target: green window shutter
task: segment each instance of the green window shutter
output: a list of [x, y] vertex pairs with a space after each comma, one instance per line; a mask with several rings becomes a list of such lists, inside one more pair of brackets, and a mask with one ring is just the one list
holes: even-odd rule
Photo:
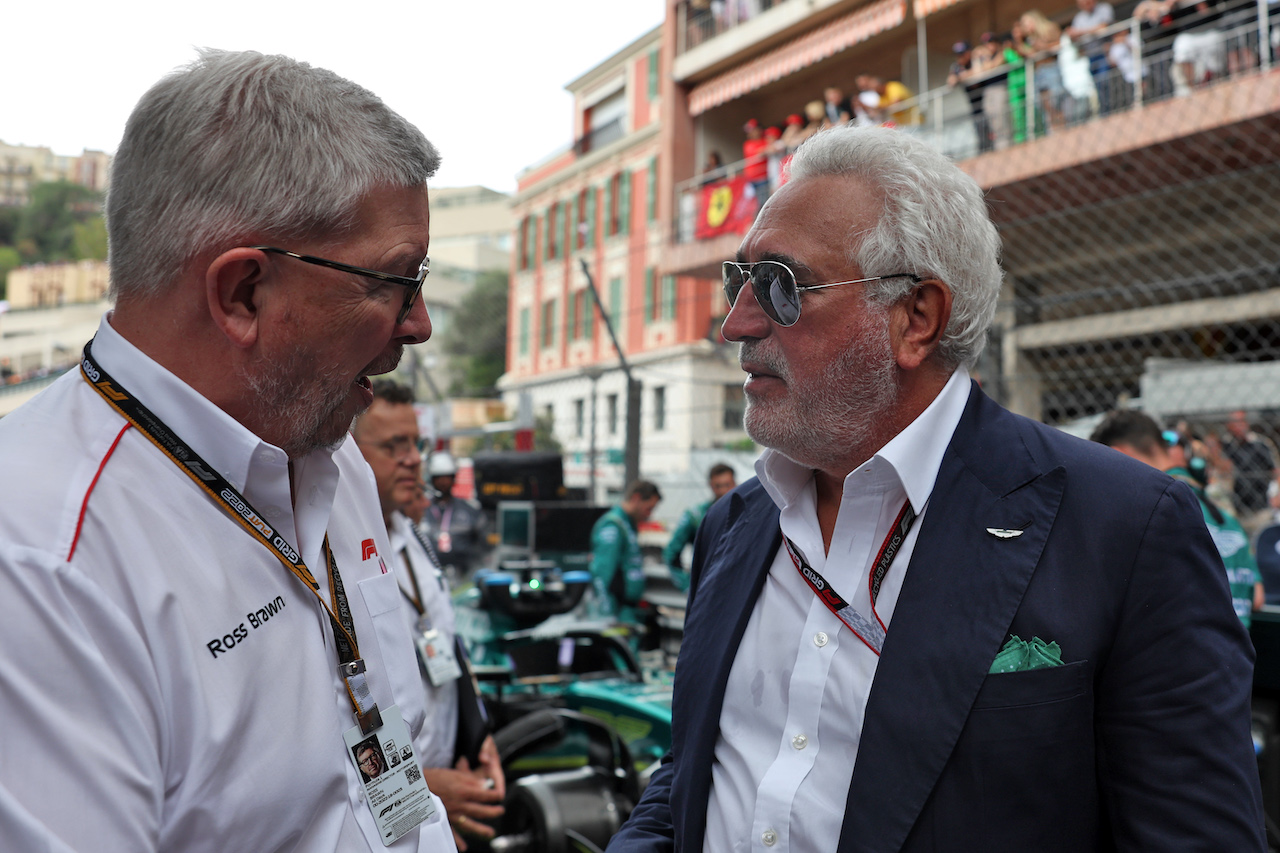
[[530, 310], [527, 306], [520, 310], [519, 341], [519, 351], [521, 355], [527, 355], [529, 351], [530, 337]]
[[606, 238], [615, 234], [613, 214], [613, 181], [609, 180], [605, 182], [604, 191], [603, 205], [604, 217], [604, 228], [603, 233]]
[[648, 96], [651, 101], [657, 99], [659, 92], [659, 60], [660, 56], [658, 48], [654, 48], [649, 54], [648, 67]]
[[595, 301], [590, 290], [584, 292], [584, 312], [583, 337], [588, 340], [593, 340], [594, 334]]
[[657, 212], [656, 206], [657, 184], [657, 162], [656, 158], [650, 158], [648, 166], [647, 195], [647, 217], [650, 222], [655, 221]]
[[620, 174], [619, 189], [619, 233], [626, 234], [630, 231], [631, 197], [631, 174], [629, 170], [625, 170]]
[[555, 249], [555, 257], [559, 258], [564, 256], [564, 227], [565, 211], [563, 202], [558, 202], [553, 206], [554, 214], [554, 226], [553, 237]]
[[663, 277], [663, 315], [664, 319], [669, 320], [675, 319], [676, 313], [676, 280], [675, 276], [668, 275]]
[[569, 253], [576, 251], [578, 247], [577, 237], [578, 233], [578, 201], [576, 197], [569, 201], [569, 214], [567, 218], [566, 229], [566, 237]]
[[654, 270], [651, 268], [645, 270], [644, 299], [644, 321], [647, 326], [655, 317], [654, 282]]
[[596, 206], [598, 190], [595, 186], [588, 189], [587, 197], [586, 212], [587, 224], [586, 247], [590, 248], [594, 247], [596, 240], [597, 227], [596, 216]]
[[610, 281], [609, 310], [609, 314], [611, 322], [614, 326], [615, 332], [621, 336], [620, 323], [622, 315], [622, 278], [615, 278]]

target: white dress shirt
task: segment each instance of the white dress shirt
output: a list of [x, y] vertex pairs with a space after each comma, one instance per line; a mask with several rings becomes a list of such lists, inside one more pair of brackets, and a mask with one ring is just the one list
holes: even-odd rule
[[[412, 522], [399, 511], [391, 515], [392, 524], [389, 533], [391, 552], [394, 556], [395, 573], [403, 595], [413, 596], [416, 589], [409, 572], [414, 572], [423, 607], [431, 620], [431, 628], [440, 632], [443, 642], [452, 649], [456, 632], [454, 612], [443, 575], [430, 558], [411, 528]], [[448, 768], [453, 767], [458, 721], [458, 693], [457, 678], [437, 687], [432, 684], [424, 671], [422, 677], [427, 696], [424, 737], [419, 739], [419, 757], [423, 767]], [[416, 636], [419, 616], [413, 606], [403, 608], [411, 632]]]
[[[783, 546], [778, 549], [737, 651], [726, 686], [713, 767], [704, 849], [714, 853], [754, 851], [834, 851], [843, 820], [866, 704], [879, 659], [817, 597], [798, 572]], [[830, 547], [826, 552], [818, 523], [813, 472], [775, 451], [767, 450], [755, 465], [760, 481], [780, 510], [781, 529], [841, 596], [871, 619], [868, 581], [873, 562], [907, 499], [918, 517], [884, 579], [874, 609], [888, 630], [942, 458], [967, 401], [971, 385], [964, 370], [958, 370], [927, 409], [874, 456], [847, 476]]]
[[[381, 851], [383, 847], [342, 733], [357, 725], [337, 665], [331, 621], [314, 594], [112, 408], [74, 370], [0, 423], [0, 641], [7, 658], [0, 675], [0, 839], [22, 838], [23, 849], [102, 851]], [[322, 546], [326, 530], [342, 577], [371, 693], [381, 709], [398, 704], [412, 736], [420, 735], [424, 717], [423, 693], [395, 581], [381, 557], [390, 553], [371, 472], [350, 441], [333, 452], [317, 451], [295, 462], [293, 493], [286, 453], [262, 441], [117, 334], [104, 317], [92, 347], [95, 360], [242, 493], [300, 554], [330, 598]], [[453, 850], [452, 836], [438, 801], [436, 816], [393, 846], [393, 850]]]

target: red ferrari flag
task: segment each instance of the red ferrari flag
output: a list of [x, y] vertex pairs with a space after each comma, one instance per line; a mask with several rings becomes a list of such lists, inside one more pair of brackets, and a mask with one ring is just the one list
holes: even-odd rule
[[695, 238], [703, 239], [726, 233], [746, 233], [753, 221], [759, 205], [746, 179], [741, 175], [731, 179], [714, 183], [703, 187], [699, 190], [698, 215], [695, 230]]

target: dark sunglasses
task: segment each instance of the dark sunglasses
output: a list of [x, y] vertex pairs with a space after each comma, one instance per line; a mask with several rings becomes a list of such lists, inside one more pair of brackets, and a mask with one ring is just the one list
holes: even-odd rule
[[404, 323], [420, 293], [425, 279], [429, 273], [429, 257], [424, 256], [419, 268], [417, 276], [412, 278], [367, 269], [317, 257], [296, 253], [272, 246], [260, 245], [250, 247], [262, 251], [280, 254], [311, 264], [322, 266], [377, 280], [398, 284], [407, 288], [404, 302], [397, 316], [397, 325]]
[[917, 283], [923, 280], [914, 274], [900, 273], [845, 281], [808, 285], [799, 285], [794, 272], [784, 264], [777, 261], [767, 260], [754, 263], [723, 262], [723, 287], [731, 309], [734, 305], [741, 290], [749, 278], [757, 302], [774, 323], [784, 327], [792, 326], [799, 320], [801, 309], [800, 292], [848, 284], [863, 283], [907, 276]]

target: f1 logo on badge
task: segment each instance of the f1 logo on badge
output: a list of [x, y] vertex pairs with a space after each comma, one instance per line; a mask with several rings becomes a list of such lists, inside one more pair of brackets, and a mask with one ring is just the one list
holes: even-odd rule
[[373, 539], [365, 539], [362, 543], [362, 561], [367, 560], [373, 556], [377, 556], [377, 551]]

